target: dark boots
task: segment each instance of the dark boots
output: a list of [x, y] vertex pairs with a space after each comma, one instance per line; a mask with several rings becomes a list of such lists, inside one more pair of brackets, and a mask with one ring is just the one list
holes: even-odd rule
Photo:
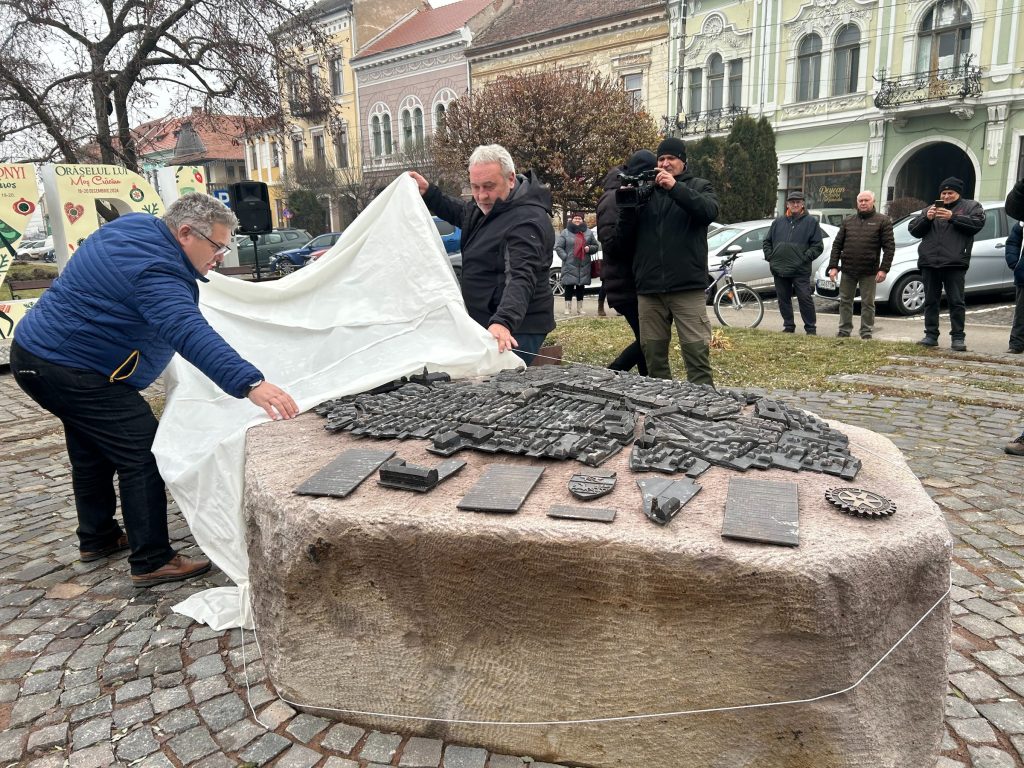
[[601, 293], [598, 298], [598, 316], [604, 317], [606, 316], [605, 305], [605, 296]]
[[703, 341], [685, 343], [681, 345], [682, 355], [686, 369], [688, 382], [696, 384], [714, 385], [710, 361], [710, 352], [708, 344]]

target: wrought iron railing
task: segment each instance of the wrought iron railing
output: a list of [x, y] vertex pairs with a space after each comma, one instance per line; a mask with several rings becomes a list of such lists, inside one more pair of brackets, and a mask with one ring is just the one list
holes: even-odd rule
[[965, 64], [961, 66], [934, 70], [896, 78], [875, 78], [879, 84], [879, 88], [874, 97], [874, 104], [879, 109], [893, 108], [905, 104], [954, 99], [961, 100], [980, 96], [982, 92], [980, 67]]
[[289, 100], [289, 111], [293, 116], [302, 117], [323, 115], [327, 110], [327, 105], [326, 101], [320, 98], [313, 98], [311, 99], [297, 99]]
[[749, 107], [731, 106], [697, 113], [690, 113], [683, 115], [681, 120], [677, 123], [680, 133], [684, 135], [691, 135], [699, 133], [711, 133], [728, 131], [738, 117], [749, 114]]

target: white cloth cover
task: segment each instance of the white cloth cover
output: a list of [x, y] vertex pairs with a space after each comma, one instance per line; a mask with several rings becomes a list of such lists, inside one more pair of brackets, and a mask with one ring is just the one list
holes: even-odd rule
[[[448, 372], [455, 378], [483, 375], [524, 364], [511, 351], [500, 355], [492, 336], [469, 317], [436, 228], [412, 178], [405, 173], [385, 189], [347, 229], [337, 243], [318, 260], [278, 281], [253, 283], [213, 274], [200, 291], [200, 309], [209, 322], [242, 356], [258, 367], [269, 381], [287, 390], [303, 412], [330, 398], [361, 392], [423, 369]], [[165, 373], [167, 397], [153, 449], [161, 473], [201, 549], [237, 586], [205, 590], [174, 606], [177, 611], [218, 629], [253, 626], [249, 597], [248, 564], [242, 508], [245, 433], [249, 427], [269, 420], [250, 400], [230, 397], [180, 356], [175, 356]]]

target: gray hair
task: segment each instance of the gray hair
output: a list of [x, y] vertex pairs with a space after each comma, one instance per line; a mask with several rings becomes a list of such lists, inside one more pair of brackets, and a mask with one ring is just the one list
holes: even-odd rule
[[503, 176], [515, 175], [515, 169], [514, 163], [510, 154], [504, 147], [498, 144], [492, 144], [478, 146], [470, 156], [468, 165], [471, 167], [477, 165], [492, 163], [499, 163]]
[[870, 190], [866, 189], [860, 192], [856, 197], [859, 197], [866, 194], [871, 196], [873, 202], [877, 200], [874, 192]]
[[181, 197], [169, 206], [163, 218], [164, 222], [172, 232], [176, 233], [181, 226], [187, 225], [209, 236], [215, 223], [226, 225], [232, 234], [238, 226], [238, 220], [234, 213], [219, 200], [209, 195], [201, 193], [189, 193]]

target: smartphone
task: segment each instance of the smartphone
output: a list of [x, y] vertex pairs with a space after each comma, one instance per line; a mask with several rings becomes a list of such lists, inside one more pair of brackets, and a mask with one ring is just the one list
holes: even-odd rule
[[933, 206], [936, 208], [944, 208], [945, 206], [944, 201], [940, 199], [933, 201]]

